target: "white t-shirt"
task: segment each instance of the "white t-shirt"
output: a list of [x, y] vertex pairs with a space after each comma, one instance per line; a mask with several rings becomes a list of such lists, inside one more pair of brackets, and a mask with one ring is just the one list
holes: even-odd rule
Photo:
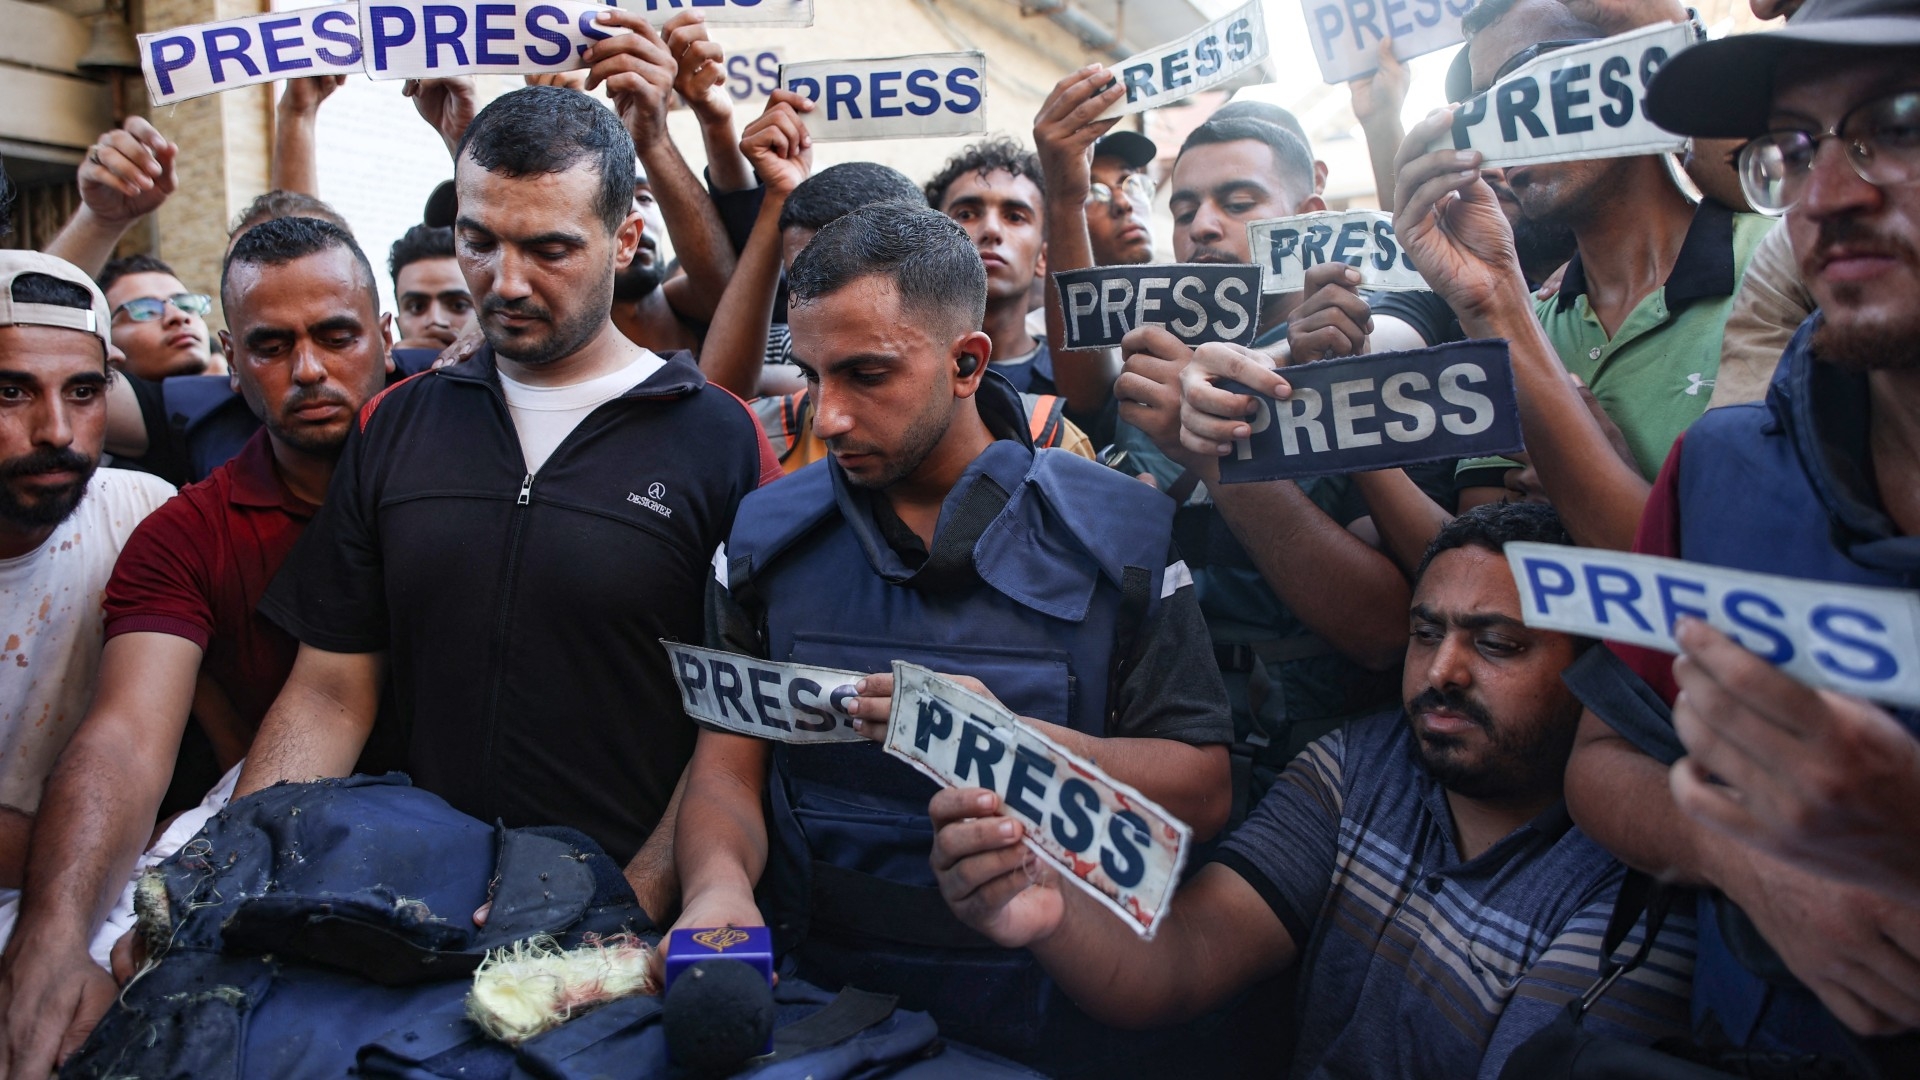
[[103, 642], [102, 597], [118, 555], [137, 524], [174, 494], [174, 487], [148, 474], [113, 468], [99, 468], [74, 513], [34, 552], [0, 562], [0, 802], [31, 812], [37, 808], [47, 774], [92, 701]]
[[642, 349], [640, 355], [626, 366], [608, 374], [575, 384], [547, 387], [521, 383], [500, 374], [501, 385], [530, 473], [537, 473], [551, 454], [581, 421], [601, 405], [621, 395], [652, 376], [665, 362], [651, 351]]

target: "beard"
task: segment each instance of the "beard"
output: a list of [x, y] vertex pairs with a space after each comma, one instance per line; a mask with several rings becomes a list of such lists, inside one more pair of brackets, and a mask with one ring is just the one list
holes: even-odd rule
[[[582, 299], [579, 307], [560, 317], [525, 298], [508, 301], [491, 294], [482, 300], [482, 331], [497, 355], [531, 367], [551, 364], [576, 353], [597, 335], [608, 318], [612, 303], [613, 275], [600, 278], [591, 294]], [[545, 321], [550, 330], [543, 337], [528, 333], [515, 337], [496, 329], [484, 315], [510, 313]]]
[[349, 419], [358, 413], [346, 396], [323, 386], [298, 391], [286, 401], [278, 416], [268, 416], [263, 422], [273, 435], [295, 449], [320, 458], [337, 459], [353, 426], [351, 421], [336, 431], [318, 430], [308, 426], [283, 423], [280, 418], [291, 415], [298, 409], [317, 404], [336, 404], [347, 408]]
[[[1920, 370], [1920, 305], [1903, 305], [1897, 315], [1889, 318], [1865, 318], [1847, 311], [1866, 300], [1866, 290], [1852, 281], [1822, 286], [1831, 294], [1811, 341], [1816, 358], [1856, 374], [1879, 370], [1901, 372]], [[1908, 267], [1920, 266], [1920, 256], [1904, 238], [1878, 232], [1854, 216], [1829, 218], [1821, 222], [1814, 251], [1816, 255], [1834, 246], [1844, 245], [1885, 253], [1903, 261]], [[1805, 261], [1801, 264], [1802, 276], [1808, 283], [1818, 280]]]
[[1573, 231], [1565, 226], [1537, 222], [1523, 216], [1512, 224], [1515, 247], [1519, 263], [1529, 278], [1538, 272], [1541, 280], [1569, 261], [1575, 252], [1577, 245]]
[[643, 265], [641, 253], [637, 252], [634, 259], [627, 268], [617, 272], [614, 279], [612, 297], [614, 301], [632, 302], [644, 299], [662, 285], [667, 274], [667, 266], [659, 260], [657, 253]]
[[1521, 727], [1497, 724], [1483, 706], [1460, 690], [1427, 688], [1405, 705], [1408, 718], [1429, 709], [1444, 709], [1464, 717], [1480, 728], [1485, 737], [1485, 750], [1475, 759], [1462, 739], [1449, 735], [1416, 733], [1413, 751], [1423, 769], [1446, 789], [1467, 798], [1496, 799], [1527, 795], [1559, 786], [1575, 735], [1578, 712]]
[[[900, 449], [882, 458], [884, 468], [880, 473], [862, 477], [843, 471], [843, 475], [853, 486], [871, 490], [883, 490], [918, 470], [945, 436], [952, 420], [953, 400], [950, 396], [943, 401], [936, 395], [912, 421], [904, 432]], [[877, 452], [875, 448], [828, 440], [829, 449], [842, 452]]]
[[[28, 454], [0, 463], [0, 519], [23, 529], [51, 528], [66, 520], [77, 508], [83, 499], [98, 463], [68, 448], [43, 447]], [[48, 490], [32, 501], [24, 500], [12, 482], [17, 479], [57, 471], [71, 471], [79, 474], [79, 479], [70, 485]]]

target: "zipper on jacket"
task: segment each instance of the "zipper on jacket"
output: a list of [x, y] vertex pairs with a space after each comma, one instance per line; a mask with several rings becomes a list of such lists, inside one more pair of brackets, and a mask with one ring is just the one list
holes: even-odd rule
[[531, 489], [534, 477], [530, 471], [524, 478], [518, 494], [517, 505], [524, 506], [529, 505]]

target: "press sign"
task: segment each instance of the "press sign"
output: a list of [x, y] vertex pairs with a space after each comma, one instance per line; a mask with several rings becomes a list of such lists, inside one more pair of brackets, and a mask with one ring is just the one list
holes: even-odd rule
[[1707, 621], [1765, 660], [1807, 683], [1895, 705], [1920, 706], [1920, 596], [1912, 591], [1830, 583], [1742, 571], [1663, 557], [1534, 543], [1512, 543], [1504, 549], [1522, 598], [1523, 618], [1528, 625], [1678, 653], [1672, 630], [1682, 615]]
[[1208, 264], [1170, 264], [1097, 267], [1055, 274], [1064, 314], [1067, 349], [1081, 349], [1117, 346], [1128, 332], [1142, 325], [1163, 326], [1190, 347], [1209, 342], [1247, 343], [1257, 335], [1259, 270], [1252, 266]]
[[[1506, 340], [1456, 342], [1421, 350], [1337, 359], [1285, 368], [1282, 373], [1292, 389], [1286, 400], [1255, 396], [1261, 406], [1250, 419], [1251, 437], [1239, 440], [1219, 465], [1222, 483], [1239, 483], [1383, 469], [1431, 461], [1515, 453], [1524, 448]], [[1221, 387], [1241, 393], [1253, 392], [1240, 384], [1223, 380]]]
[[1255, 0], [1177, 40], [1126, 58], [1111, 70], [1126, 87], [1126, 98], [1102, 114], [1102, 118], [1123, 116], [1171, 104], [1230, 80], [1264, 61], [1269, 53], [1261, 0]]
[[[362, 72], [379, 79], [428, 78], [477, 73], [524, 74], [571, 70], [581, 66], [580, 55], [595, 42], [626, 31], [597, 26], [594, 18], [608, 6], [564, 0], [448, 0], [363, 0], [354, 3], [251, 16], [139, 35], [138, 42], [151, 104], [163, 105], [216, 92], [294, 77]], [[813, 0], [629, 0], [616, 6], [640, 12], [658, 26], [683, 10], [698, 10], [712, 25], [811, 26]]]
[[1403, 61], [1463, 41], [1461, 19], [1475, 0], [1303, 0], [1302, 7], [1324, 81], [1332, 85], [1372, 74], [1378, 67], [1377, 50], [1379, 41], [1391, 38], [1393, 55]]
[[1430, 149], [1479, 150], [1490, 167], [1661, 153], [1682, 149], [1687, 141], [1660, 128], [1644, 115], [1644, 95], [1656, 71], [1673, 55], [1691, 45], [1695, 37], [1689, 24], [1658, 24], [1591, 43], [1557, 50], [1535, 58], [1456, 109], [1450, 133], [1441, 137]]
[[814, 140], [855, 140], [978, 134], [985, 131], [984, 54], [977, 52], [958, 52], [877, 59], [835, 60], [785, 64], [780, 69], [779, 85], [816, 103], [817, 107], [807, 118], [807, 126]]
[[988, 788], [1000, 796], [1007, 812], [1027, 825], [1025, 844], [1057, 866], [1064, 876], [1122, 918], [1141, 937], [1151, 939], [1169, 908], [1191, 840], [1191, 829], [1133, 789], [1024, 724], [1002, 706], [918, 666], [896, 660], [894, 694], [885, 749], [944, 785]]
[[1260, 266], [1263, 293], [1286, 293], [1303, 291], [1307, 269], [1328, 262], [1344, 262], [1360, 271], [1362, 286], [1382, 290], [1423, 290], [1429, 287], [1395, 239], [1392, 214], [1382, 211], [1364, 210], [1347, 212], [1325, 211], [1288, 217], [1258, 220], [1248, 223], [1250, 251]]
[[696, 647], [662, 639], [687, 715], [713, 726], [750, 737], [793, 743], [863, 742], [864, 736], [854, 732], [844, 706], [862, 674], [759, 659], [738, 654]]

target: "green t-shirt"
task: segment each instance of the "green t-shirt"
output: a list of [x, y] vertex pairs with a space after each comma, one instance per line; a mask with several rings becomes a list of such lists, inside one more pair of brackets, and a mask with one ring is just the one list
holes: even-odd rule
[[[1587, 384], [1611, 419], [1620, 428], [1643, 476], [1652, 481], [1681, 433], [1707, 409], [1719, 366], [1724, 326], [1751, 254], [1776, 222], [1758, 214], [1738, 214], [1709, 199], [1700, 203], [1667, 282], [1640, 301], [1610, 339], [1588, 303], [1584, 271], [1577, 255], [1568, 266], [1560, 293], [1537, 304], [1536, 315], [1564, 366]], [[1480, 458], [1460, 462], [1460, 473], [1496, 466], [1505, 459]]]

